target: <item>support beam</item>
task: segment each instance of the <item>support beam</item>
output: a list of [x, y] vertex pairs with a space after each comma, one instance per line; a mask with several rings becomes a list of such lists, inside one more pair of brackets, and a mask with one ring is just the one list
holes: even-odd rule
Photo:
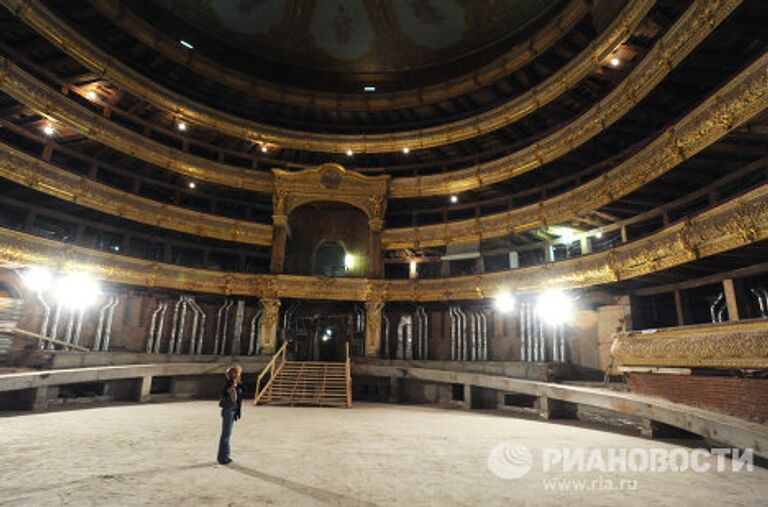
[[287, 215], [277, 215], [273, 215], [273, 233], [272, 252], [270, 266], [271, 273], [279, 274], [283, 272], [285, 258], [285, 254], [287, 238]]
[[137, 401], [141, 402], [145, 402], [149, 401], [150, 397], [152, 381], [152, 376], [147, 375], [140, 378], [138, 383], [137, 390]]
[[369, 278], [383, 278], [382, 243], [382, 234], [383, 222], [381, 219], [369, 220]]
[[463, 403], [464, 408], [471, 409], [472, 407], [472, 384], [463, 384], [463, 400], [462, 405]]
[[549, 420], [552, 419], [576, 419], [578, 406], [575, 404], [545, 396], [541, 396], [538, 401], [539, 414], [541, 418]]
[[259, 338], [260, 344], [260, 349], [262, 354], [273, 354], [277, 348], [277, 335], [279, 316], [279, 311], [281, 303], [280, 298], [262, 298], [260, 301], [263, 310], [261, 318], [259, 322], [260, 328]]
[[366, 315], [366, 330], [365, 355], [370, 358], [376, 358], [380, 357], [381, 343], [381, 328], [382, 310], [385, 303], [378, 301], [370, 301], [365, 303]]
[[400, 386], [401, 380], [399, 377], [391, 376], [389, 378], [390, 383], [389, 392], [389, 403], [400, 403]]
[[723, 279], [723, 286], [728, 314], [728, 321], [736, 321], [740, 320], [740, 316], [736, 288], [733, 279]]
[[675, 289], [673, 293], [674, 297], [676, 313], [677, 321], [677, 325], [681, 326], [685, 324], [685, 315], [682, 295], [680, 289]]

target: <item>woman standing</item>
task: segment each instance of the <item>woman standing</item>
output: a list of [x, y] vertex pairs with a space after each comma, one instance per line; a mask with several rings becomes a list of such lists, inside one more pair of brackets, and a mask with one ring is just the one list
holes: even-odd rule
[[238, 365], [227, 368], [225, 375], [226, 379], [226, 384], [221, 393], [219, 404], [221, 408], [222, 426], [222, 431], [219, 443], [217, 459], [220, 464], [227, 464], [231, 462], [230, 453], [230, 439], [234, 422], [240, 418], [243, 390], [241, 383], [242, 367]]

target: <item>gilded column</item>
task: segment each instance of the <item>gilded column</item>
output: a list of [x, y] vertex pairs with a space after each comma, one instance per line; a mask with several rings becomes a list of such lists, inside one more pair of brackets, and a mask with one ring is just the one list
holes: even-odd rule
[[260, 300], [262, 307], [262, 316], [260, 320], [260, 331], [259, 338], [261, 351], [265, 354], [270, 354], [274, 353], [277, 347], [277, 330], [279, 318], [279, 311], [281, 302], [279, 298], [263, 298]]
[[273, 215], [273, 234], [271, 260], [270, 269], [271, 273], [279, 274], [283, 272], [287, 237], [287, 216], [282, 214]]
[[369, 256], [370, 260], [369, 267], [369, 278], [383, 278], [382, 247], [382, 234], [383, 222], [381, 219], [369, 220]]
[[372, 358], [377, 358], [380, 356], [381, 342], [381, 328], [382, 310], [384, 306], [384, 302], [378, 301], [369, 301], [365, 303], [366, 313], [366, 339], [365, 348], [366, 356]]
[[272, 249], [270, 267], [270, 273], [282, 273], [284, 265], [287, 236], [287, 231], [288, 221], [286, 203], [288, 195], [285, 190], [276, 189], [273, 195], [273, 230]]
[[382, 245], [382, 232], [384, 220], [384, 211], [386, 207], [386, 200], [384, 195], [374, 195], [368, 198], [367, 212], [369, 219], [369, 278], [383, 278]]

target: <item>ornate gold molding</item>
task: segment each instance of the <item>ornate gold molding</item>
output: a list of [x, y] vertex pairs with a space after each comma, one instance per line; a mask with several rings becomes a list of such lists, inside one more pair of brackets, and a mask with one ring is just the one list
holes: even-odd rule
[[651, 332], [630, 332], [617, 334], [610, 349], [616, 366], [691, 367], [749, 368], [768, 368], [768, 319], [687, 326], [655, 330]]
[[275, 298], [279, 297], [358, 301], [432, 301], [478, 299], [491, 297], [503, 290], [518, 292], [535, 292], [549, 287], [578, 288], [633, 278], [768, 239], [768, 183], [745, 194], [699, 214], [688, 221], [677, 223], [643, 239], [624, 244], [611, 250], [548, 264], [495, 273], [439, 279], [405, 280], [386, 280], [341, 277], [337, 278], [291, 275], [255, 275], [188, 268], [143, 260], [82, 248], [0, 228], [0, 262], [19, 265], [48, 265], [58, 269], [87, 271], [97, 278], [125, 284], [222, 294], [233, 294]]
[[558, 223], [569, 218], [587, 213], [632, 192], [675, 167], [680, 163], [718, 140], [732, 130], [745, 123], [768, 107], [768, 54], [765, 54], [688, 115], [636, 154], [605, 174], [560, 195], [523, 207], [472, 219], [419, 227], [385, 229], [382, 238], [385, 248], [390, 249], [433, 246], [497, 237]]
[[[497, 107], [472, 117], [429, 128], [385, 134], [339, 135], [297, 131], [271, 126], [231, 115], [186, 98], [152, 81], [93, 45], [45, 7], [39, 0], [1, 0], [2, 4], [38, 32], [86, 66], [130, 93], [147, 101], [161, 109], [183, 117], [190, 121], [243, 139], [297, 149], [321, 152], [339, 153], [349, 150], [368, 153], [395, 152], [404, 148], [417, 149], [432, 147], [457, 142], [500, 128], [543, 106], [573, 87], [583, 78], [598, 67], [637, 26], [655, 3], [655, 0], [631, 0], [619, 15], [597, 40], [564, 67], [527, 93]], [[702, 0], [695, 3], [711, 3], [715, 0]]]
[[82, 135], [122, 152], [158, 166], [198, 180], [249, 190], [272, 193], [272, 176], [268, 172], [236, 167], [195, 156], [167, 146], [113, 122], [106, 118], [79, 105], [35, 78], [4, 57], [0, 57], [0, 88], [10, 96], [45, 115], [72, 128]]
[[19, 151], [8, 145], [0, 142], [0, 176], [25, 186], [67, 201], [131, 220], [167, 229], [215, 239], [258, 245], [271, 245], [272, 229], [271, 225], [240, 221], [164, 204], [132, 194], [118, 190], [85, 177], [77, 175]]
[[[740, 0], [704, 0], [693, 4], [635, 69], [609, 96], [569, 125], [539, 142], [495, 161], [447, 173], [413, 178], [396, 178], [391, 182], [390, 196], [395, 197], [412, 197], [455, 192], [475, 188], [520, 175], [560, 156], [590, 139], [620, 118], [642, 99], [734, 9], [740, 4]], [[194, 176], [206, 180], [223, 165], [162, 147], [167, 152], [189, 159], [207, 171]], [[107, 137], [98, 132], [91, 132], [91, 137], [117, 148], [116, 143], [123, 146], [122, 152], [136, 145], [125, 145], [113, 131]], [[143, 159], [173, 169], [177, 161], [156, 153], [141, 152]], [[245, 187], [268, 191], [268, 185], [262, 173], [239, 170], [239, 175], [260, 180]], [[532, 103], [540, 104], [542, 98], [559, 93], [556, 89], [533, 90], [536, 100], [525, 99], [525, 115], [529, 112]], [[216, 182], [237, 187], [237, 177], [230, 174], [221, 174]], [[25, 11], [37, 12], [33, 1]], [[16, 97], [21, 101], [28, 82]], [[182, 166], [182, 172], [189, 175], [189, 168]], [[606, 48], [601, 45], [596, 45], [601, 52]], [[89, 120], [80, 120], [83, 125]], [[157, 148], [150, 144], [149, 149]]]
[[[349, 170], [338, 164], [329, 163], [313, 168], [295, 172], [273, 169], [275, 191], [273, 195], [273, 208], [275, 216], [287, 217], [293, 209], [306, 203], [320, 201], [334, 201], [346, 203], [358, 208], [365, 212], [371, 222], [381, 225], [386, 207], [386, 198], [389, 180], [389, 175], [367, 176], [355, 171]], [[275, 223], [282, 222], [281, 217]]]
[[[471, 167], [444, 173], [417, 177], [394, 178], [389, 195], [394, 198], [402, 198], [455, 193], [485, 186], [524, 174], [558, 158], [593, 138], [620, 119], [641, 101], [735, 9], [741, 4], [741, 0], [698, 0], [693, 3], [627, 77], [604, 98], [572, 122], [535, 143], [501, 158]], [[535, 100], [541, 100], [543, 95], [552, 91], [548, 89], [535, 90]], [[483, 126], [483, 131], [492, 130]]]
[[434, 85], [400, 92], [378, 92], [374, 94], [350, 94], [321, 92], [288, 87], [255, 78], [197, 53], [192, 53], [180, 47], [177, 41], [147, 22], [119, 0], [90, 0], [91, 5], [123, 30], [171, 60], [190, 69], [197, 74], [236, 90], [242, 91], [262, 100], [304, 107], [357, 111], [382, 111], [423, 106], [476, 90], [508, 75], [524, 66], [546, 51], [571, 30], [589, 13], [591, 3], [587, 0], [572, 0], [531, 38], [519, 44], [497, 59], [469, 74]]

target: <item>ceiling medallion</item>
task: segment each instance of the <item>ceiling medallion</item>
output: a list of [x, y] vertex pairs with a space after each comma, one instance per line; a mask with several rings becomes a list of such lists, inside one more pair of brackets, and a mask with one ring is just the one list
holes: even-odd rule
[[341, 184], [343, 176], [341, 170], [336, 167], [325, 167], [321, 172], [320, 177], [320, 181], [326, 188], [333, 189], [338, 189]]

